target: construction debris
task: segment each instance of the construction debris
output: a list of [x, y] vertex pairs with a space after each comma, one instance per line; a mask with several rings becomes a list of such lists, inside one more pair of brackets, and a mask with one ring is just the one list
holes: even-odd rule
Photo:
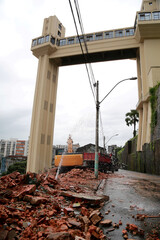
[[124, 229], [123, 228], [122, 232], [124, 239], [127, 239], [128, 237], [128, 232], [129, 232], [133, 233], [131, 234], [135, 236], [135, 235], [142, 236], [140, 237], [144, 236], [144, 230], [138, 228], [138, 226], [134, 224], [131, 224], [127, 223], [126, 226], [126, 230]]
[[19, 240], [37, 239], [41, 240], [48, 239], [75, 239], [79, 240], [88, 239], [105, 239], [105, 236], [99, 226], [99, 224], [103, 218], [100, 212], [100, 206], [102, 202], [110, 199], [106, 196], [100, 196], [94, 195], [103, 178], [104, 180], [108, 175], [100, 172], [98, 180], [94, 178], [94, 174], [91, 170], [74, 169], [65, 174], [60, 174], [58, 180], [55, 180], [56, 171], [53, 169], [43, 174], [37, 174], [29, 173], [22, 175], [17, 172], [1, 177], [0, 182], [0, 240], [11, 240], [21, 239]]

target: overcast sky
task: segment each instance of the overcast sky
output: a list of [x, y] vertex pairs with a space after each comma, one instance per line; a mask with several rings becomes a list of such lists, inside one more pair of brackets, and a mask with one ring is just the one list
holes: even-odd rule
[[[12, 138], [27, 139], [30, 134], [30, 126], [38, 63], [38, 59], [33, 56], [30, 50], [31, 44], [31, 39], [42, 35], [43, 19], [55, 14], [66, 28], [66, 36], [76, 35], [76, 32], [68, 0], [0, 0], [0, 28], [1, 32], [0, 43], [0, 97], [1, 101], [0, 108], [0, 139], [8, 139]], [[56, 114], [53, 145], [62, 144], [66, 144], [69, 134], [72, 134], [73, 142], [82, 145], [95, 142], [95, 106], [87, 75], [86, 69], [84, 65], [75, 65], [77, 66], [61, 67], [59, 73], [59, 78], [57, 96]], [[79, 0], [79, 4], [85, 33], [115, 29], [119, 28], [132, 27], [134, 24], [136, 12], [140, 10], [141, 4], [141, 0], [98, 0]], [[114, 134], [119, 134], [108, 142], [109, 145], [114, 144], [120, 146], [124, 145], [126, 141], [132, 137], [133, 128], [126, 125], [125, 120], [125, 114], [136, 107], [138, 99], [137, 81], [126, 81], [117, 86], [114, 90], [104, 101], [101, 105], [101, 113], [104, 133], [107, 142]], [[95, 79], [99, 80], [100, 96], [100, 100], [105, 96], [116, 83], [123, 79], [137, 76], [136, 60], [115, 61], [96, 63], [92, 64]], [[102, 135], [100, 132], [100, 143], [102, 146]]]

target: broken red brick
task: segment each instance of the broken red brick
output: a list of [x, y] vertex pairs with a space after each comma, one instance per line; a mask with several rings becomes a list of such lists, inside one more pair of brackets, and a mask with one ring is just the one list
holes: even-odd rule
[[122, 221], [120, 219], [119, 221], [119, 225], [122, 225]]
[[130, 224], [129, 226], [129, 230], [132, 231], [138, 231], [138, 226], [134, 224]]
[[95, 225], [101, 221], [102, 217], [101, 217], [96, 214], [94, 214], [90, 219], [93, 224]]
[[97, 227], [93, 225], [92, 225], [90, 226], [89, 227], [88, 232], [92, 233], [94, 230], [95, 232]]
[[122, 232], [123, 235], [127, 234], [127, 230], [123, 229]]
[[67, 207], [63, 209], [65, 215], [67, 215], [72, 212], [74, 212], [73, 208]]
[[43, 197], [34, 196], [30, 195], [24, 195], [26, 196], [22, 199], [25, 201], [29, 202], [33, 205], [38, 205], [42, 203], [45, 203], [49, 200]]
[[52, 233], [48, 234], [48, 235], [46, 239], [51, 240], [61, 240], [65, 239], [66, 240], [70, 240], [71, 238], [70, 239], [70, 234], [67, 232], [59, 232], [55, 233]]
[[67, 220], [69, 224], [72, 224], [70, 225], [75, 226], [79, 228], [81, 227], [81, 223], [76, 220], [77, 219], [68, 218]]
[[125, 239], [128, 239], [128, 234], [126, 234], [122, 237]]
[[84, 216], [81, 218], [84, 224], [89, 224], [90, 222], [89, 218], [86, 216]]
[[13, 197], [20, 198], [22, 198], [24, 195], [32, 193], [36, 190], [36, 185], [22, 185], [24, 186], [19, 186], [19, 187], [15, 189], [17, 190], [13, 192]]
[[112, 224], [112, 220], [106, 219], [100, 222], [101, 225], [107, 225], [108, 226]]
[[87, 208], [83, 207], [81, 209], [81, 214], [84, 216], [89, 216], [89, 212]]
[[94, 236], [94, 238], [99, 239], [100, 239], [100, 235], [95, 231], [92, 231], [92, 236]]

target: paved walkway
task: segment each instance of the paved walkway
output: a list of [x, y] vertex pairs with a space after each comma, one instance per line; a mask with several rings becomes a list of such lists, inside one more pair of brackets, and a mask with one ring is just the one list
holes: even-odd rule
[[[114, 230], [112, 225], [109, 229], [104, 227], [104, 232], [106, 233], [107, 239], [120, 240], [124, 239], [122, 235], [122, 230], [126, 228], [126, 224], [135, 224], [139, 229], [143, 229], [145, 233], [145, 238], [137, 234], [135, 235], [130, 232], [128, 234], [129, 239], [147, 239], [147, 235], [148, 233], [152, 234], [152, 230], [160, 231], [160, 181], [160, 177], [147, 174], [143, 174], [135, 172], [123, 170], [120, 170], [114, 174], [110, 174], [105, 188], [104, 193], [110, 197], [110, 201], [106, 203], [103, 209], [104, 219], [108, 219], [112, 220], [112, 223], [118, 224], [120, 220], [123, 224]], [[137, 220], [137, 214], [141, 214], [151, 216], [159, 216], [154, 218], [146, 218], [142, 221]]]

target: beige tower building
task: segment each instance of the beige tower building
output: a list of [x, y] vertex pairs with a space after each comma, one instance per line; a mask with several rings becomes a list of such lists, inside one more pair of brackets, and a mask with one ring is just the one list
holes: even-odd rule
[[29, 154], [27, 164], [27, 171], [36, 172], [43, 171], [51, 167], [52, 158], [52, 154], [53, 134], [55, 114], [56, 100], [57, 91], [58, 73], [58, 65], [50, 60], [49, 56], [57, 50], [57, 42], [60, 37], [64, 37], [65, 29], [59, 20], [55, 16], [51, 16], [51, 17], [44, 19], [44, 23], [43, 27], [42, 36], [37, 39], [33, 40], [32, 45], [33, 50], [34, 48], [34, 54], [39, 60], [37, 76], [33, 108], [30, 135]]
[[[86, 59], [90, 62], [95, 62], [115, 60], [126, 59], [133, 59], [137, 61], [138, 93], [139, 97], [139, 101], [136, 108], [139, 112], [139, 129], [137, 150], [140, 151], [144, 143], [150, 142], [150, 133], [151, 109], [149, 101], [149, 88], [155, 86], [160, 80], [160, 0], [143, 0], [141, 10], [135, 14], [135, 23], [133, 27], [127, 27], [122, 29], [108, 30], [86, 34], [86, 35], [79, 38], [77, 36], [65, 37], [65, 29], [60, 21], [54, 16], [44, 19], [44, 23], [43, 27], [42, 36], [32, 40], [32, 45], [31, 49], [33, 53], [39, 60], [35, 93], [32, 117], [30, 137], [29, 154], [27, 165], [27, 171], [36, 172], [43, 171], [51, 167], [51, 163], [53, 136], [56, 101], [56, 97], [58, 78], [58, 70], [60, 66], [64, 66], [85, 63]], [[79, 42], [81, 41], [86, 57], [85, 59], [82, 53]], [[85, 52], [84, 41], [87, 41], [88, 53]]]

